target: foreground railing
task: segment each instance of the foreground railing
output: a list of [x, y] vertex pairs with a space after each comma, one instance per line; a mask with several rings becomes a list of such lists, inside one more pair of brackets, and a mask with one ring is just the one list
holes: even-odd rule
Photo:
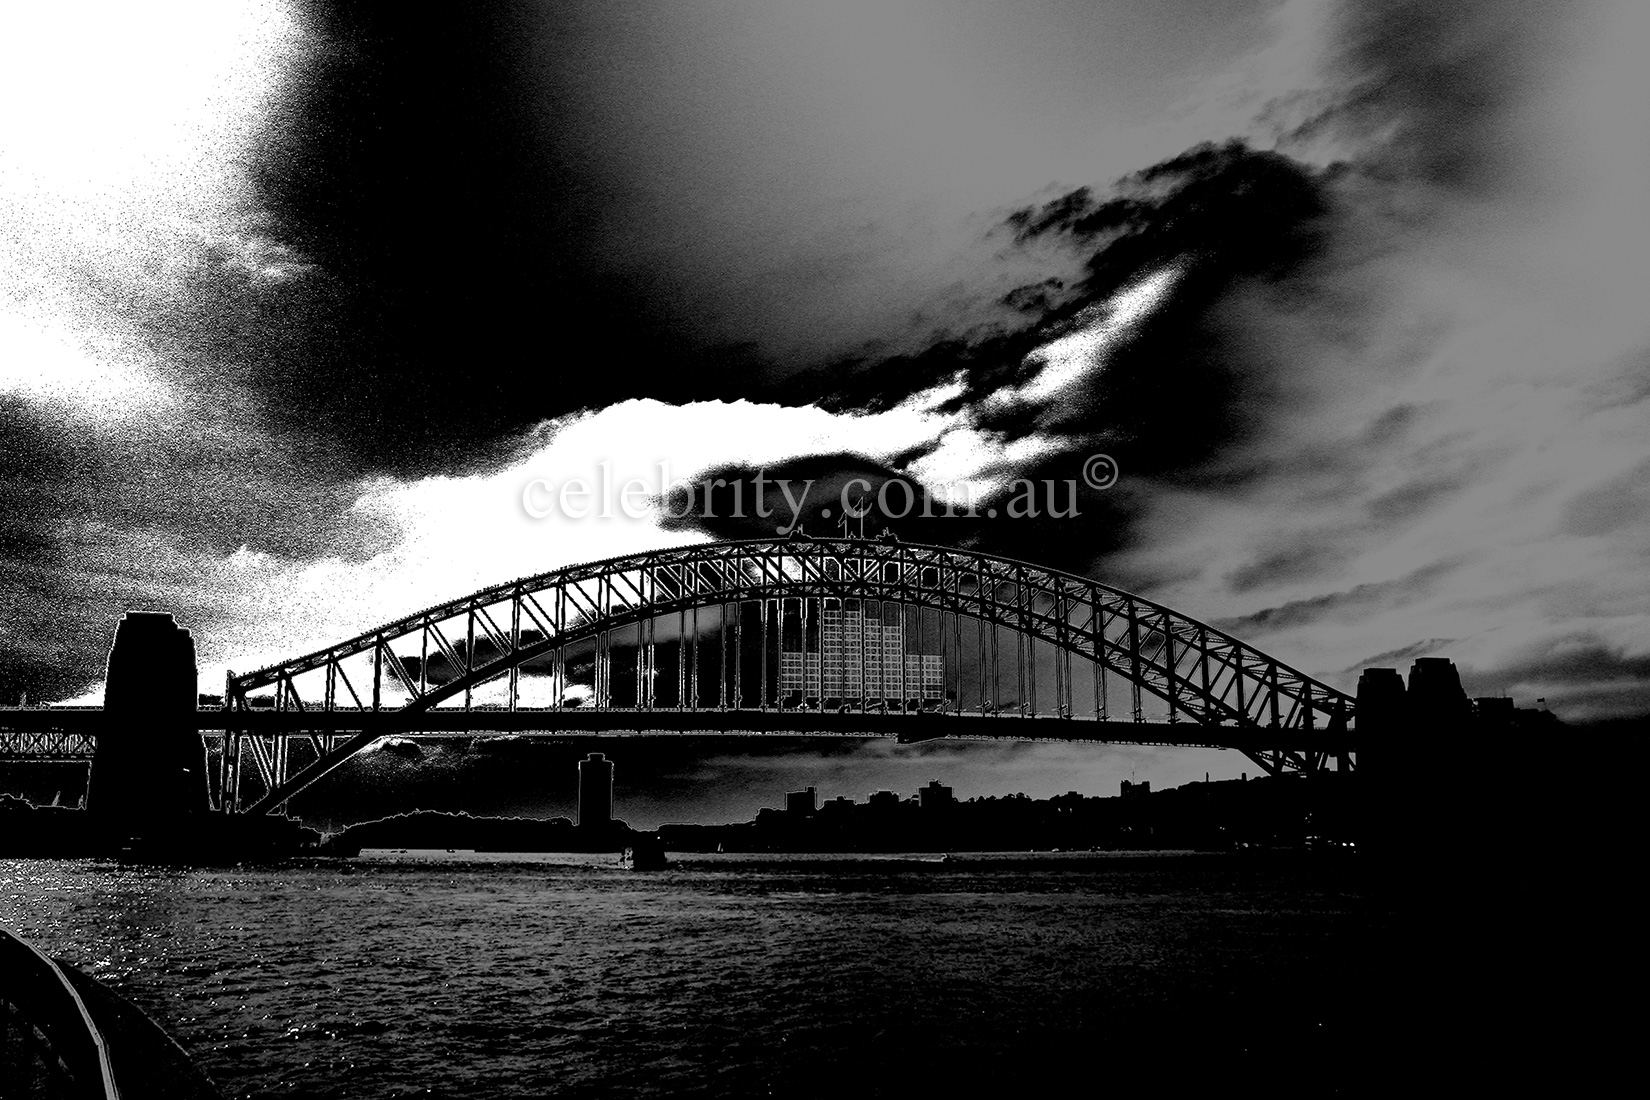
[[[20, 1039], [40, 1056], [46, 1072], [60, 1087], [66, 1085], [61, 1094], [83, 1100], [116, 1100], [120, 1095], [113, 1074], [107, 1044], [82, 999], [60, 967], [40, 951], [5, 928], [0, 928], [0, 999], [6, 1006], [4, 1059], [6, 1073], [14, 1072], [17, 1052], [10, 1047]], [[12, 1032], [13, 1023], [21, 1024], [20, 1035]], [[46, 1090], [45, 1095], [60, 1094]]]

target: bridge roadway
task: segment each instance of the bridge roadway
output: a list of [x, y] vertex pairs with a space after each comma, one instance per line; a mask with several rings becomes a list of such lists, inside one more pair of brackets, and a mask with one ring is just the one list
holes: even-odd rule
[[[254, 710], [233, 713], [207, 709], [167, 719], [168, 723], [185, 723], [206, 734], [234, 731], [257, 736], [296, 737], [373, 734], [415, 737], [464, 734], [537, 735], [592, 734], [761, 736], [768, 735], [893, 737], [908, 743], [942, 738], [1086, 742], [1279, 751], [1356, 752], [1355, 732], [1247, 729], [1182, 722], [1097, 721], [1089, 717], [1024, 716], [1010, 711], [1001, 714], [905, 713], [870, 710], [731, 709], [726, 711], [618, 708], [502, 709], [437, 707], [418, 713], [341, 709], [314, 712]], [[100, 708], [0, 708], [0, 758], [89, 758], [94, 738], [113, 720]]]

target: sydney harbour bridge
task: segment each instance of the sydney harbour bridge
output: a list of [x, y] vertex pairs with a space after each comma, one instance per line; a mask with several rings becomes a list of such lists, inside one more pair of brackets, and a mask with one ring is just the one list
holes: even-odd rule
[[174, 797], [226, 814], [261, 815], [274, 810], [385, 736], [585, 733], [892, 736], [908, 742], [950, 737], [1207, 746], [1240, 751], [1273, 776], [1355, 768], [1355, 699], [1207, 624], [1095, 580], [989, 554], [882, 539], [798, 537], [710, 543], [608, 559], [514, 580], [411, 614], [320, 650], [227, 678], [222, 697], [197, 695], [193, 643], [167, 614], [129, 612], [116, 632], [103, 708], [0, 709], [0, 757], [96, 760], [88, 805]]

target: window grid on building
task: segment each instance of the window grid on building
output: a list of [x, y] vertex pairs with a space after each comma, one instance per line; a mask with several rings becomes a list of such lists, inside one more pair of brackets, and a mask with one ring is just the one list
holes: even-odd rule
[[847, 610], [840, 606], [824, 608], [820, 614], [818, 652], [783, 651], [780, 655], [780, 690], [786, 694], [818, 695], [822, 670], [823, 692], [825, 698], [894, 700], [902, 697], [926, 700], [943, 698], [943, 663], [940, 655], [907, 653], [903, 622], [883, 622], [879, 613], [867, 618], [862, 610]]

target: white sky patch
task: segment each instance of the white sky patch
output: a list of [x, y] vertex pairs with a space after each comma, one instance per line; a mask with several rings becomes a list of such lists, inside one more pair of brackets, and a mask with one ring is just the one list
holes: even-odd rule
[[145, 411], [161, 399], [146, 371], [113, 341], [84, 333], [74, 334], [54, 330], [30, 317], [7, 298], [0, 296], [0, 392], [20, 395], [37, 403], [68, 407], [99, 420], [117, 420]]
[[[534, 434], [538, 444], [508, 467], [489, 474], [426, 477], [411, 481], [382, 477], [365, 482], [351, 512], [371, 531], [392, 533], [390, 548], [360, 561], [335, 556], [300, 562], [245, 548], [211, 559], [169, 543], [157, 533], [137, 537], [130, 549], [158, 579], [151, 595], [155, 606], [212, 609], [219, 617], [215, 624], [183, 623], [196, 633], [202, 691], [215, 692], [227, 667], [244, 672], [336, 642], [394, 618], [503, 581], [602, 558], [707, 540], [701, 532], [665, 528], [658, 501], [672, 485], [726, 466], [765, 467], [808, 455], [855, 452], [877, 461], [943, 440], [938, 460], [920, 464], [913, 474], [952, 486], [972, 478], [974, 499], [993, 486], [1005, 485], [1014, 460], [1030, 460], [1043, 445], [1034, 437], [1005, 446], [966, 425], [967, 412], [941, 413], [936, 407], [960, 393], [961, 379], [949, 379], [887, 411], [871, 414], [837, 413], [814, 407], [714, 401], [677, 406], [643, 398], [545, 423]], [[806, 528], [818, 533], [835, 529], [819, 510], [841, 504], [796, 480], [788, 485]], [[796, 515], [781, 490], [768, 490], [776, 536]], [[564, 510], [560, 493], [574, 481], [578, 490]], [[754, 514], [754, 491], [743, 498], [747, 514]], [[698, 493], [694, 508], [702, 513], [704, 496]]]
[[[168, 274], [186, 268], [206, 238], [235, 235], [251, 215], [245, 154], [279, 88], [284, 62], [299, 40], [296, 21], [282, 3], [225, 3], [203, 0], [150, 5], [86, 2], [5, 5], [0, 14], [0, 115], [0, 286], [0, 390], [54, 403], [97, 420], [159, 385], [156, 373], [141, 367], [149, 346], [103, 298], [99, 287], [119, 286], [141, 294], [165, 293]], [[247, 254], [271, 275], [288, 269], [266, 249]]]
[[[367, 482], [353, 508], [364, 524], [396, 532], [392, 547], [360, 562], [335, 557], [298, 563], [244, 549], [219, 560], [199, 562], [200, 582], [226, 614], [224, 625], [197, 634], [203, 686], [221, 683], [225, 666], [242, 672], [339, 641], [390, 619], [509, 579], [623, 554], [706, 540], [699, 532], [666, 529], [654, 500], [672, 483], [730, 464], [762, 467], [809, 454], [848, 452], [882, 458], [937, 439], [956, 419], [932, 410], [951, 391], [947, 383], [884, 413], [857, 415], [739, 401], [669, 405], [653, 400], [635, 400], [547, 423], [539, 431], [540, 445], [508, 468], [485, 475], [425, 477], [411, 482], [386, 477]], [[813, 531], [828, 530], [831, 524], [815, 518], [821, 505], [839, 506], [792, 483]], [[577, 480], [587, 492], [567, 498], [588, 514], [576, 519], [559, 507], [560, 490]], [[549, 514], [535, 518], [523, 505], [524, 489], [538, 481], [531, 500], [556, 502]], [[784, 497], [770, 494], [776, 527], [791, 521]], [[627, 501], [640, 517], [627, 516], [623, 489], [631, 480], [638, 483]]]
[[[1183, 271], [1173, 264], [1131, 284], [1107, 300], [1081, 311], [1073, 330], [1031, 351], [1026, 360], [1042, 364], [1038, 374], [1021, 386], [1000, 390], [984, 400], [978, 412], [1018, 405], [1050, 406], [1072, 385], [1103, 366], [1110, 348], [1171, 294]], [[954, 416], [933, 450], [912, 462], [909, 470], [930, 489], [936, 498], [959, 506], [1007, 489], [1021, 470], [1068, 443], [1036, 432], [1016, 439], [976, 426], [976, 410], [964, 410]], [[932, 408], [961, 392], [961, 377], [911, 398], [902, 408]]]
[[945, 432], [936, 449], [911, 463], [910, 470], [938, 499], [961, 506], [1007, 489], [1019, 472], [1058, 446], [1056, 442], [1035, 434], [1007, 442], [1001, 434], [969, 426], [960, 426]]
[[1088, 374], [1103, 367], [1106, 355], [1134, 326], [1160, 304], [1172, 290], [1181, 275], [1180, 267], [1170, 266], [1131, 284], [1104, 302], [1089, 307], [1079, 313], [1075, 330], [1036, 349], [1026, 359], [1043, 364], [1037, 375], [1021, 386], [994, 394], [991, 402], [1002, 404], [1046, 403]]
[[275, 88], [274, 65], [298, 30], [288, 10], [278, 3], [226, 3], [210, 0], [134, 5], [111, 1], [6, 6], [0, 17], [0, 93], [11, 106], [0, 123], [0, 162], [8, 191], [27, 190], [67, 207], [132, 208], [137, 201], [160, 199], [167, 211], [218, 209], [227, 193], [239, 196], [238, 172], [225, 155], [248, 138]]

